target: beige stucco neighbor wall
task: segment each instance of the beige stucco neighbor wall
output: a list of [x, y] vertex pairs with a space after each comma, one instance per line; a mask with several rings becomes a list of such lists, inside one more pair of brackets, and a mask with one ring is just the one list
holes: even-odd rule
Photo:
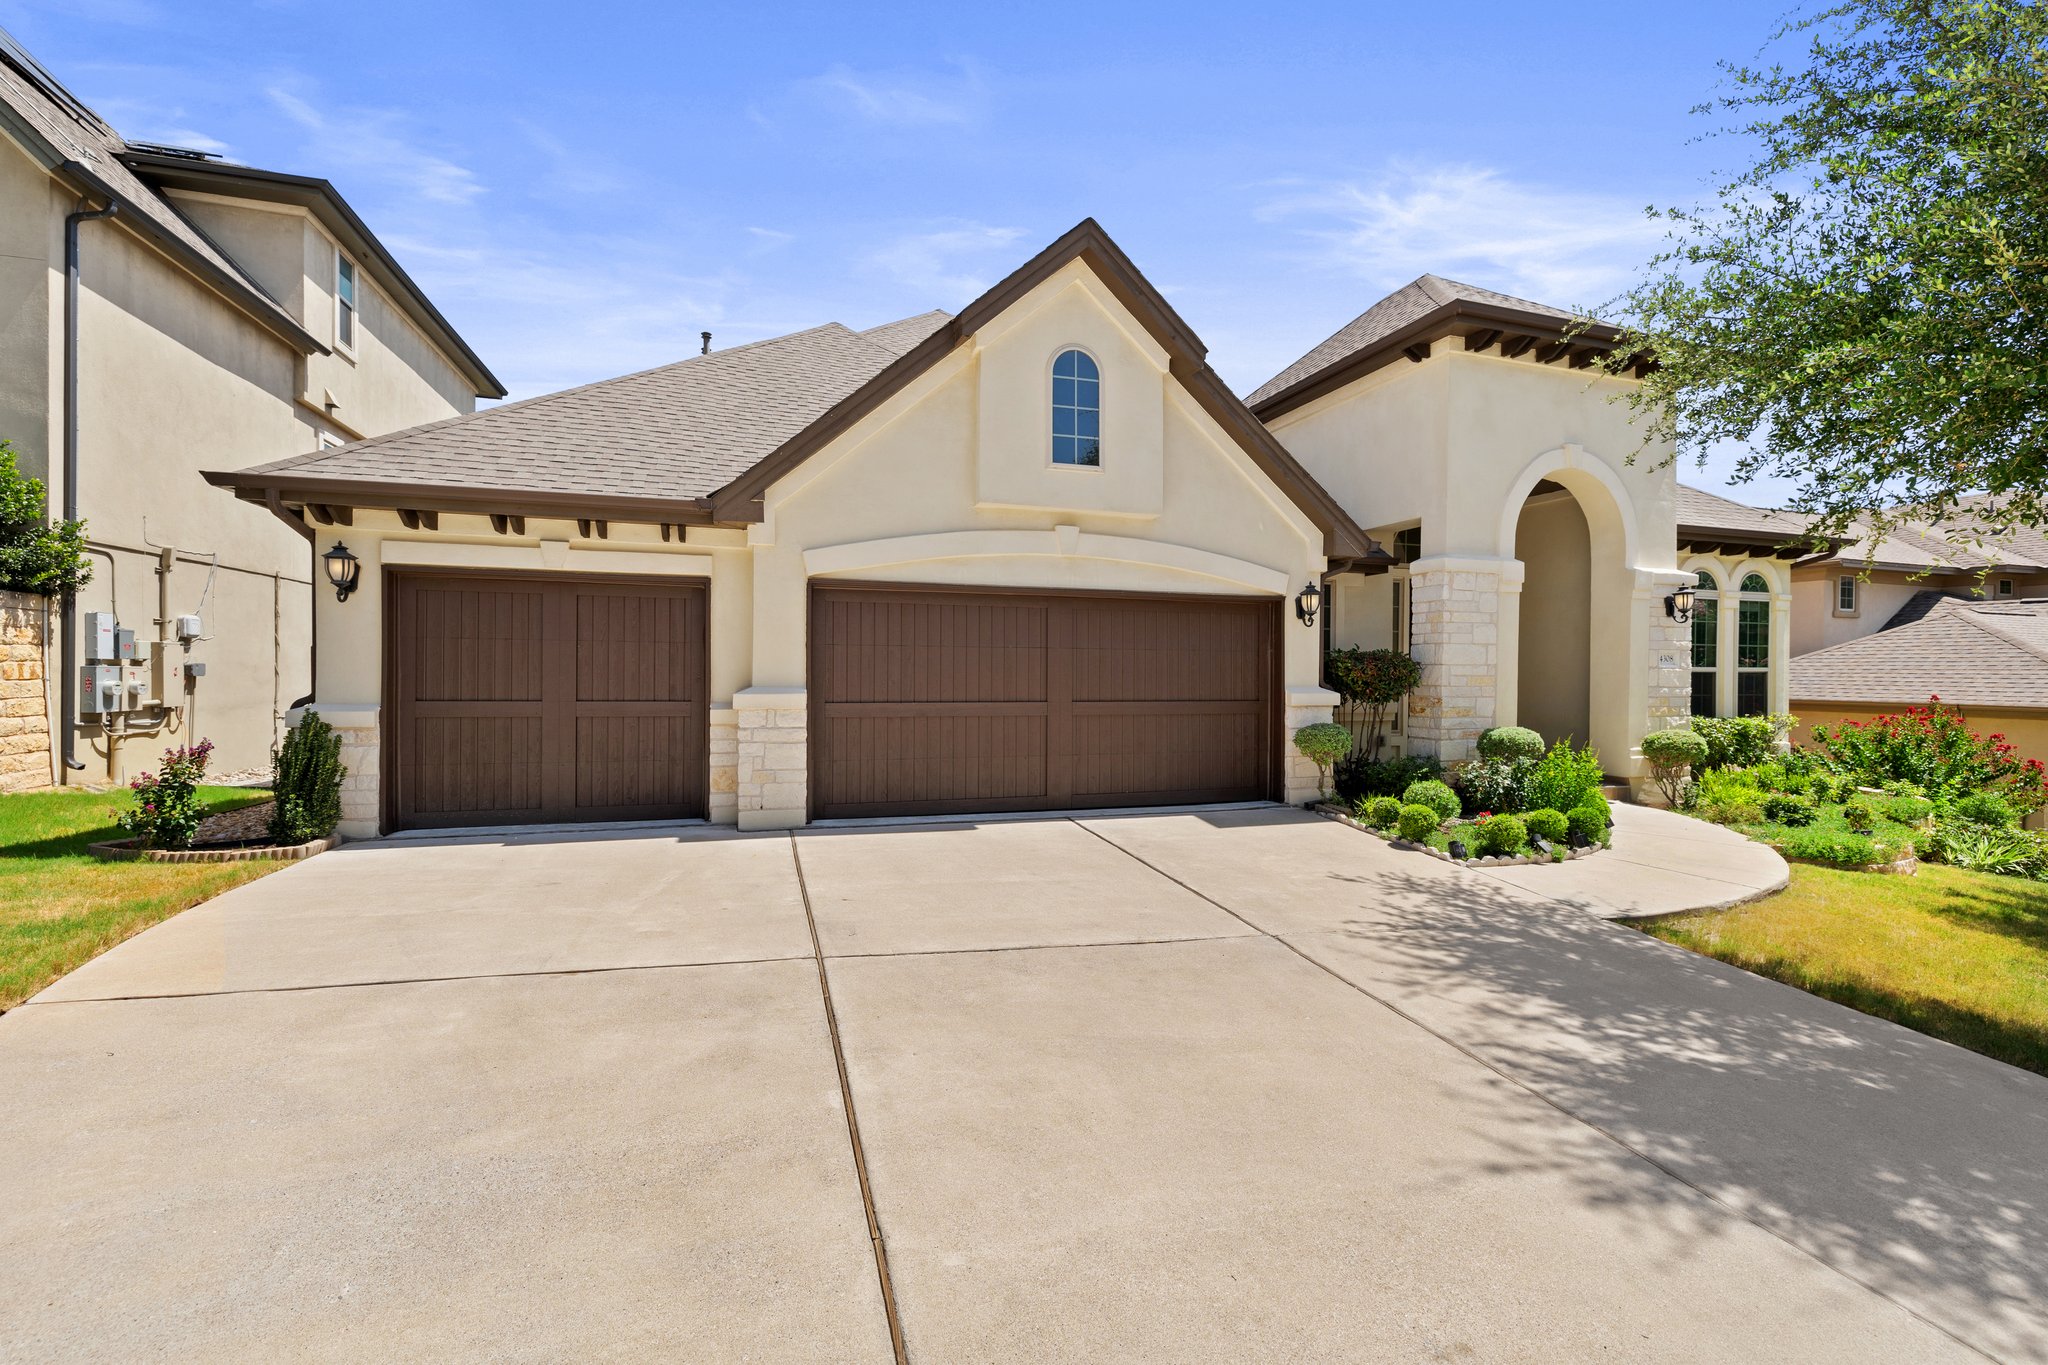
[[48, 599], [30, 594], [0, 591], [0, 792], [25, 790], [47, 785], [51, 778], [49, 725], [45, 702], [44, 671]]
[[1422, 557], [1411, 566], [1411, 647], [1425, 678], [1410, 704], [1408, 744], [1451, 761], [1469, 758], [1483, 729], [1520, 720], [1525, 565], [1516, 555], [1516, 534], [1525, 502], [1539, 481], [1549, 480], [1569, 491], [1586, 523], [1589, 552], [1586, 613], [1588, 731], [1610, 772], [1642, 781], [1639, 741], [1654, 719], [1669, 714], [1670, 672], [1681, 668], [1662, 615], [1662, 597], [1681, 580], [1675, 566], [1675, 482], [1665, 447], [1645, 447], [1621, 395], [1630, 381], [1489, 353], [1471, 354], [1457, 338], [1436, 342], [1430, 359], [1383, 368], [1270, 423], [1281, 440], [1368, 527], [1420, 521]]

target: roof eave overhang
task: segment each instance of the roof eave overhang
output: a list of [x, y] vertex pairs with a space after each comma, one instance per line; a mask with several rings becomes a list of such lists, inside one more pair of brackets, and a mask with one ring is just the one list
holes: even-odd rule
[[369, 480], [308, 478], [256, 471], [207, 471], [202, 475], [211, 485], [232, 491], [241, 500], [273, 506], [363, 509], [492, 516], [603, 520], [646, 525], [709, 525], [717, 522], [706, 499], [627, 498], [617, 495]]
[[435, 340], [481, 399], [505, 398], [507, 390], [328, 180], [179, 157], [130, 152], [122, 157], [124, 164], [156, 186], [197, 192], [223, 194], [298, 206], [314, 214], [354, 257], [373, 270], [411, 319]]
[[1391, 364], [1421, 358], [1410, 354], [1410, 350], [1455, 335], [1471, 335], [1480, 330], [1497, 330], [1513, 337], [1529, 337], [1537, 344], [1570, 345], [1551, 360], [1573, 355], [1611, 353], [1621, 337], [1618, 329], [1608, 324], [1567, 319], [1472, 300], [1453, 300], [1376, 342], [1334, 362], [1252, 405], [1252, 410], [1263, 422], [1272, 420]]
[[1825, 548], [1816, 549], [1812, 539], [1701, 525], [1680, 524], [1675, 532], [1679, 549], [1700, 553], [1754, 554], [1760, 550], [1770, 557], [1791, 561], [1795, 567], [1822, 562], [1838, 554], [1849, 542], [1827, 537]]

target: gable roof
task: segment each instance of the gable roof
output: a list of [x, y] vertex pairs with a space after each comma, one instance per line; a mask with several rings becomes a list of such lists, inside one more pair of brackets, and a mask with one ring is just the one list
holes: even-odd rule
[[1382, 561], [1385, 554], [1210, 370], [1202, 343], [1092, 219], [1079, 224], [954, 316], [934, 311], [860, 333], [834, 324], [342, 447], [240, 471], [208, 472], [208, 480], [252, 500], [532, 514], [571, 508], [628, 519], [741, 523], [760, 520], [764, 490], [891, 397], [1070, 261], [1083, 261], [1168, 353], [1170, 370], [1190, 395], [1324, 532], [1326, 553], [1338, 560]]
[[1879, 632], [1789, 660], [1790, 695], [1794, 702], [1853, 702], [1887, 704], [1924, 704], [1933, 694], [1952, 704], [2048, 710], [2048, 600], [1977, 602], [1940, 596], [1919, 619], [1891, 623]]
[[1573, 339], [1582, 359], [1585, 353], [1610, 349], [1618, 330], [1563, 309], [1425, 273], [1375, 304], [1252, 392], [1246, 400], [1253, 410], [1268, 420], [1403, 356], [1409, 347], [1460, 331], [1472, 336], [1509, 333], [1555, 343]]

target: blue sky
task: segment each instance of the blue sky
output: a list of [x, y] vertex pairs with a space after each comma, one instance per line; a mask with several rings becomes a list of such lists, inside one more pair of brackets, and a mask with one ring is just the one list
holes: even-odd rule
[[[1643, 207], [1693, 199], [1734, 148], [1690, 142], [1707, 124], [1687, 111], [1714, 90], [1716, 57], [1751, 58], [1787, 6], [1736, 0], [1703, 7], [1468, 4], [1000, 6], [446, 3], [157, 0], [0, 0], [0, 22], [128, 137], [202, 147], [250, 164], [331, 178], [518, 397], [687, 356], [707, 328], [722, 347], [835, 319], [856, 327], [966, 301], [1083, 216], [1097, 217], [1202, 335], [1223, 378], [1248, 391], [1381, 296], [1425, 270], [1568, 307], [1598, 304], [1626, 284], [1660, 238]], [[1719, 467], [1681, 477], [1727, 488]], [[1737, 495], [1768, 502], [1777, 488], [1752, 483]]]

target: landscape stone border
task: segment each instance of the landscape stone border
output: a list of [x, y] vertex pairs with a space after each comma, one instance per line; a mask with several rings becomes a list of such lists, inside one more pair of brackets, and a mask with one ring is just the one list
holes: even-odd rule
[[[1828, 868], [1834, 870], [1876, 875], [1916, 875], [1920, 864], [1918, 858], [1911, 854], [1895, 861], [1850, 866], [1814, 859], [1794, 857], [1779, 849], [1774, 849], [1789, 863]], [[1765, 847], [1775, 847], [1766, 843]]]
[[88, 850], [97, 858], [107, 861], [143, 861], [161, 863], [226, 863], [267, 859], [282, 861], [299, 861], [332, 849], [344, 841], [339, 834], [293, 846], [262, 846], [231, 848], [198, 848], [179, 850], [143, 849], [134, 838], [91, 844]]
[[1419, 852], [1455, 866], [1466, 867], [1495, 867], [1524, 865], [1545, 866], [1571, 861], [1608, 851], [1606, 847], [1596, 845], [1581, 849], [1566, 849], [1563, 860], [1534, 854], [1513, 856], [1487, 856], [1460, 860], [1452, 858], [1448, 852], [1389, 835], [1363, 822], [1350, 813], [1328, 803], [1320, 803], [1311, 808], [1318, 814], [1376, 837], [1396, 849]]

